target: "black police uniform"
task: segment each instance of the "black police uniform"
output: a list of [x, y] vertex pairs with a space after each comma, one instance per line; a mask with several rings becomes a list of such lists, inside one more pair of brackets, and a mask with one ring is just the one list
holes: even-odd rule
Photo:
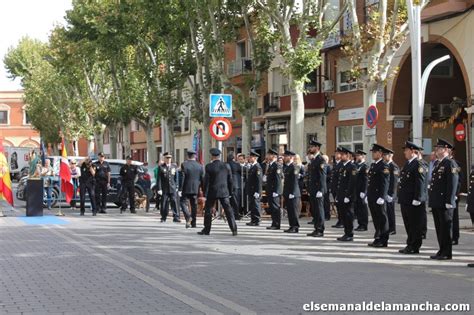
[[360, 163], [356, 163], [355, 166], [357, 171], [356, 182], [356, 195], [354, 203], [354, 212], [358, 223], [358, 227], [354, 230], [359, 231], [366, 231], [368, 226], [368, 208], [367, 204], [365, 200], [367, 193], [368, 176], [369, 168], [365, 161]]
[[[262, 190], [262, 169], [259, 163], [255, 162], [254, 164], [251, 164], [248, 172], [247, 187], [247, 195], [249, 208], [251, 215], [251, 221], [249, 225], [258, 225], [260, 221], [261, 207], [260, 203]], [[255, 197], [256, 192], [260, 196]]]
[[[309, 199], [313, 215], [314, 226], [314, 230], [311, 236], [315, 236], [317, 233], [320, 237], [323, 232], [324, 234], [325, 226], [325, 218], [324, 199], [324, 195], [327, 191], [327, 178], [326, 180], [327, 172], [326, 165], [325, 161], [319, 152], [310, 162], [308, 165], [308, 175], [307, 190], [309, 194]], [[321, 196], [317, 196], [319, 192]]]
[[[274, 227], [275, 229], [279, 229], [281, 224], [281, 218], [280, 199], [283, 189], [282, 185], [283, 173], [282, 166], [275, 161], [270, 163], [267, 169], [266, 176], [267, 180], [266, 185], [266, 192], [269, 208], [271, 214], [272, 222], [271, 227]], [[279, 196], [274, 196], [275, 193]]]
[[[426, 198], [427, 197], [426, 184], [427, 169], [415, 156], [415, 158], [406, 162], [401, 171], [400, 177], [398, 203], [400, 204], [403, 221], [407, 235], [406, 248], [400, 252], [405, 253], [418, 253], [422, 244], [423, 220]], [[418, 205], [413, 205], [413, 201], [421, 203]]]
[[109, 180], [109, 175], [111, 170], [108, 162], [106, 161], [102, 162], [98, 161], [94, 163], [96, 168], [95, 181], [96, 179], [95, 190], [96, 203], [99, 213], [106, 213], [107, 203], [107, 199]]
[[85, 198], [86, 192], [88, 193], [91, 205], [93, 215], [96, 215], [97, 212], [95, 194], [95, 181], [94, 177], [91, 172], [91, 167], [95, 172], [95, 167], [91, 162], [90, 164], [82, 163], [81, 168], [81, 175], [79, 178], [80, 200], [80, 211], [83, 216], [85, 212]]
[[135, 213], [135, 186], [134, 188], [135, 179], [138, 173], [138, 169], [136, 165], [131, 165], [125, 164], [120, 168], [121, 186], [121, 197], [122, 201], [121, 208], [121, 212], [126, 210], [127, 206], [127, 194], [128, 196], [128, 201], [130, 208], [130, 213]]
[[469, 182], [469, 186], [468, 195], [466, 200], [467, 204], [467, 212], [470, 214], [471, 220], [474, 224], [474, 165], [471, 169], [470, 177]]
[[229, 166], [225, 163], [219, 160], [215, 160], [205, 166], [204, 187], [204, 194], [206, 198], [204, 209], [204, 229], [198, 234], [204, 234], [206, 235], [210, 233], [212, 222], [212, 210], [216, 204], [217, 201], [219, 201], [224, 210], [230, 230], [231, 230], [235, 236], [237, 232], [237, 226], [234, 218], [234, 214], [229, 201], [230, 196], [233, 189], [233, 184], [231, 171]]
[[[296, 207], [297, 207], [297, 198], [301, 198], [301, 193], [298, 181], [300, 172], [299, 168], [296, 164], [292, 163], [285, 166], [284, 169], [284, 177], [283, 194], [288, 215], [289, 225], [289, 229], [284, 231], [291, 232], [298, 232], [299, 228], [299, 224]], [[294, 196], [290, 200], [290, 195]]]
[[191, 207], [191, 227], [196, 227], [197, 205], [197, 200], [199, 192], [199, 188], [201, 187], [204, 175], [204, 171], [201, 164], [194, 160], [188, 160], [183, 162], [181, 168], [181, 173], [179, 191], [181, 191], [180, 206], [188, 221], [189, 217], [188, 202], [190, 203]]
[[[341, 161], [337, 162], [336, 161], [333, 167], [331, 182], [331, 192], [333, 196], [334, 199], [336, 199], [338, 182], [339, 170], [342, 165]], [[338, 217], [336, 224], [332, 226], [334, 227], [343, 227], [342, 221], [342, 217], [338, 209], [337, 208], [337, 203], [335, 203], [335, 205], [337, 213], [337, 219]]]
[[233, 183], [233, 190], [230, 202], [232, 207], [234, 211], [234, 216], [236, 220], [240, 219], [240, 214], [242, 207], [243, 202], [242, 189], [243, 184], [242, 171], [243, 169], [239, 162], [233, 161], [227, 161], [232, 173]]
[[176, 164], [172, 163], [170, 164], [161, 164], [159, 172], [158, 190], [162, 192], [161, 219], [163, 222], [166, 221], [169, 211], [169, 206], [171, 206], [173, 213], [173, 222], [179, 222], [179, 217], [177, 198], [177, 192], [179, 183], [178, 180], [178, 168]]
[[[434, 259], [451, 259], [452, 255], [452, 226], [453, 214], [456, 201], [455, 200], [458, 182], [458, 165], [451, 159], [447, 157], [438, 163], [433, 172], [429, 190], [429, 205], [432, 209], [433, 216], [439, 245], [440, 248], [437, 254], [432, 257]], [[452, 208], [446, 208], [446, 204], [452, 205]]]
[[395, 233], [396, 231], [395, 205], [397, 196], [397, 189], [400, 173], [399, 167], [396, 163], [392, 161], [392, 162], [388, 163], [390, 174], [389, 183], [389, 187], [387, 195], [393, 198], [391, 202], [387, 200], [387, 213], [389, 225], [389, 233]]
[[[368, 245], [379, 247], [386, 247], [389, 239], [389, 230], [386, 206], [386, 202], [389, 185], [390, 170], [388, 165], [381, 159], [378, 161], [372, 163], [369, 169], [367, 195], [368, 203], [375, 229], [374, 242]], [[384, 202], [382, 205], [378, 204], [377, 201], [380, 197]]]
[[338, 209], [341, 213], [342, 222], [344, 226], [344, 237], [337, 239], [342, 241], [349, 240], [353, 237], [353, 227], [354, 215], [353, 206], [356, 196], [356, 184], [357, 170], [354, 164], [350, 161], [345, 161], [347, 162], [342, 162], [342, 166], [339, 168], [338, 183], [337, 195], [336, 199], [337, 201]]

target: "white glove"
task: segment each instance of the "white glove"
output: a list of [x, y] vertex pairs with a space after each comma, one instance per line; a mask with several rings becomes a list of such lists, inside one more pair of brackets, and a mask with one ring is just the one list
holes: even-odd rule
[[279, 196], [278, 193], [273, 192], [272, 195], [274, 197], [278, 197]]
[[265, 174], [262, 179], [264, 183], [265, 182], [267, 181], [267, 177]]
[[260, 194], [256, 192], [256, 194], [255, 192], [253, 196], [255, 197], [253, 198], [259, 198], [260, 196]]
[[387, 196], [387, 201], [390, 203], [394, 202], [393, 201], [393, 197], [389, 196]]
[[178, 196], [181, 197], [182, 197], [182, 192], [180, 191], [178, 191]]
[[385, 202], [385, 200], [381, 198], [378, 198], [376, 202], [378, 205], [383, 205]]
[[159, 190], [158, 193], [158, 195], [162, 196], [161, 195], [163, 194], [162, 190]]
[[294, 199], [295, 196], [293, 194], [289, 194], [289, 199]]
[[455, 207], [450, 204], [445, 204], [446, 209], [451, 209]]
[[421, 205], [421, 202], [417, 200], [413, 200], [412, 203], [413, 206], [417, 206]]
[[318, 191], [316, 194], [316, 198], [320, 198], [324, 196], [323, 195], [321, 191]]
[[368, 199], [369, 198], [365, 197], [364, 202], [366, 204], [368, 204]]
[[366, 194], [362, 192], [360, 194], [360, 198], [363, 199], [365, 198]]
[[350, 202], [349, 198], [345, 197], [344, 200], [345, 205], [346, 204]]
[[458, 198], [459, 197], [455, 196], [455, 200], [458, 200]]

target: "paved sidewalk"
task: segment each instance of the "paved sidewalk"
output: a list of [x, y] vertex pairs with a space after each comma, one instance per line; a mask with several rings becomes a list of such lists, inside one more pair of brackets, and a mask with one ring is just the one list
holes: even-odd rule
[[48, 314], [53, 313], [100, 314], [197, 314], [201, 313], [226, 314], [301, 314], [305, 303], [393, 302], [398, 303], [469, 303], [473, 306], [474, 277], [471, 269], [466, 267], [467, 262], [474, 261], [474, 233], [463, 229], [459, 246], [454, 246], [454, 260], [445, 262], [433, 261], [428, 257], [436, 251], [436, 241], [431, 219], [428, 237], [419, 256], [406, 256], [398, 253], [405, 240], [401, 218], [398, 216], [398, 234], [392, 237], [387, 249], [374, 249], [366, 246], [373, 234], [372, 230], [357, 234], [353, 243], [341, 243], [334, 240], [343, 232], [339, 229], [328, 228], [324, 239], [309, 238], [304, 235], [312, 229], [304, 220], [299, 235], [288, 235], [280, 231], [265, 230], [266, 222], [259, 227], [248, 227], [239, 221], [239, 236], [232, 237], [227, 225], [221, 221], [214, 222], [210, 236], [198, 236], [195, 229], [184, 229], [184, 223], [159, 223], [159, 217], [154, 213], [134, 215], [126, 214], [120, 215], [114, 208], [109, 214], [93, 217], [88, 213], [84, 218], [72, 213], [60, 218], [67, 224], [33, 225], [14, 217], [0, 218], [0, 314], [21, 313]]

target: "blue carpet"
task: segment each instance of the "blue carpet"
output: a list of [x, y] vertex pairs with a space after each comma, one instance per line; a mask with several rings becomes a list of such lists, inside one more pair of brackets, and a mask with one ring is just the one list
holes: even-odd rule
[[27, 224], [36, 225], [58, 224], [62, 225], [63, 224], [68, 224], [69, 222], [65, 220], [59, 219], [58, 217], [54, 216], [44, 216], [40, 217], [16, 217], [20, 220]]

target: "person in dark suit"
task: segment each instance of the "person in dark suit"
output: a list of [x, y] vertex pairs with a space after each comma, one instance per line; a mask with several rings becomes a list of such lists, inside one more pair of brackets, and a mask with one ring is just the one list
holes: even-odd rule
[[268, 164], [267, 171], [265, 175], [267, 180], [266, 183], [266, 193], [270, 212], [272, 220], [272, 224], [266, 229], [273, 230], [279, 230], [280, 228], [281, 220], [280, 197], [283, 191], [282, 181], [283, 177], [282, 165], [277, 163], [278, 152], [270, 148], [267, 153], [267, 158]]
[[326, 187], [327, 187], [326, 191], [324, 195], [324, 205], [325, 221], [329, 221], [331, 217], [331, 213], [330, 192], [331, 182], [332, 172], [332, 168], [330, 164], [329, 163], [329, 158], [327, 155], [323, 155], [323, 159], [325, 160], [326, 178]]
[[242, 188], [243, 184], [242, 171], [242, 167], [236, 160], [234, 152], [229, 152], [227, 159], [227, 163], [231, 169], [233, 181], [233, 190], [230, 202], [234, 212], [234, 216], [236, 220], [240, 220], [241, 216], [240, 213], [242, 206]]
[[[180, 198], [180, 206], [186, 218], [186, 228], [190, 227], [195, 228], [196, 226], [197, 204], [197, 199], [199, 194], [199, 190], [202, 184], [204, 173], [202, 165], [196, 161], [196, 152], [192, 150], [188, 150], [187, 153], [188, 159], [181, 164], [181, 174], [178, 194]], [[188, 201], [191, 206], [191, 213], [189, 213], [188, 206]]]
[[374, 242], [367, 244], [372, 247], [387, 247], [389, 236], [388, 218], [387, 216], [386, 203], [389, 186], [389, 182], [390, 172], [389, 167], [383, 160], [383, 151], [386, 149], [382, 146], [374, 143], [371, 150], [372, 154], [373, 162], [370, 167], [368, 177], [367, 199], [375, 229]]
[[320, 151], [322, 144], [315, 140], [311, 140], [309, 151], [313, 157], [308, 165], [308, 176], [307, 189], [313, 215], [314, 227], [314, 231], [307, 234], [307, 236], [318, 237], [324, 237], [325, 223], [324, 200], [324, 195], [327, 191], [326, 180], [327, 173], [326, 172], [325, 162]]
[[[341, 162], [340, 151], [340, 147], [337, 147], [335, 153], [333, 167], [332, 171], [331, 186], [331, 195], [332, 193], [334, 199], [336, 199], [337, 193], [338, 177], [339, 173], [339, 169], [342, 165]], [[342, 228], [344, 227], [342, 223], [342, 218], [337, 207], [337, 202], [335, 202], [335, 205], [337, 213], [338, 218], [336, 224], [331, 226], [334, 228]]]
[[247, 196], [249, 205], [249, 209], [251, 214], [251, 221], [245, 224], [251, 226], [259, 226], [260, 222], [261, 209], [260, 200], [261, 202], [262, 184], [262, 169], [260, 165], [257, 160], [260, 156], [257, 152], [251, 151], [248, 158], [249, 164], [249, 168], [247, 182]]
[[354, 231], [367, 231], [368, 223], [368, 208], [367, 204], [365, 200], [367, 192], [368, 176], [368, 166], [365, 160], [366, 152], [358, 149], [355, 153], [356, 161], [355, 165], [357, 170], [356, 185], [356, 199], [354, 202], [354, 212], [358, 222], [358, 226]]
[[385, 148], [383, 153], [384, 161], [388, 164], [390, 172], [389, 184], [389, 188], [386, 202], [387, 212], [389, 224], [389, 231], [390, 235], [396, 234], [396, 224], [395, 205], [397, 193], [397, 188], [399, 179], [400, 171], [399, 167], [393, 160], [393, 153], [394, 153], [391, 149]]
[[407, 161], [403, 167], [400, 174], [398, 201], [400, 205], [404, 224], [407, 235], [406, 247], [398, 251], [403, 254], [418, 254], [422, 243], [423, 221], [423, 215], [424, 205], [427, 198], [426, 183], [426, 179], [428, 172], [428, 167], [419, 161], [418, 153], [423, 149], [410, 141], [406, 141], [404, 148], [404, 154]]
[[233, 183], [232, 174], [229, 166], [220, 160], [221, 151], [215, 147], [210, 150], [211, 158], [211, 162], [205, 166], [204, 187], [204, 195], [206, 199], [204, 209], [204, 227], [202, 231], [198, 232], [199, 235], [209, 235], [210, 233], [212, 222], [212, 212], [211, 212], [217, 201], [219, 201], [224, 210], [227, 220], [229, 226], [233, 236], [237, 236], [237, 226], [235, 221], [234, 214], [230, 204], [229, 199], [233, 190]]
[[128, 199], [131, 213], [136, 213], [135, 208], [135, 188], [134, 186], [135, 180], [138, 174], [138, 170], [137, 166], [132, 164], [132, 160], [131, 156], [126, 156], [126, 164], [121, 167], [119, 172], [122, 186], [121, 189], [122, 190], [121, 195], [122, 202], [121, 207], [121, 213], [126, 210], [127, 206], [127, 195]]
[[429, 205], [432, 209], [433, 216], [439, 245], [439, 251], [430, 257], [431, 259], [442, 260], [447, 260], [452, 259], [452, 228], [453, 212], [456, 205], [456, 195], [458, 183], [458, 166], [453, 160], [449, 158], [449, 150], [452, 149], [452, 144], [443, 139], [438, 139], [436, 146], [436, 154], [439, 162], [433, 171], [432, 177], [429, 190]]
[[173, 211], [173, 222], [182, 222], [179, 218], [179, 214], [177, 204], [178, 177], [178, 168], [176, 164], [172, 163], [172, 155], [167, 152], [164, 155], [165, 161], [160, 167], [158, 185], [158, 194], [162, 196], [161, 217], [161, 222], [166, 222], [169, 210], [170, 204]]
[[338, 205], [338, 209], [341, 213], [341, 218], [343, 219], [344, 231], [344, 235], [336, 239], [339, 241], [353, 241], [353, 230], [354, 212], [353, 207], [356, 196], [356, 186], [357, 170], [355, 166], [352, 162], [352, 152], [345, 147], [340, 148], [342, 166], [339, 168], [337, 196], [336, 197], [336, 201]]
[[296, 155], [294, 152], [287, 150], [284, 154], [284, 161], [285, 165], [283, 170], [284, 172], [284, 179], [283, 194], [288, 215], [289, 225], [289, 229], [283, 231], [289, 233], [298, 233], [299, 229], [299, 225], [296, 207], [297, 207], [297, 198], [301, 198], [301, 194], [298, 182], [300, 171], [298, 166], [294, 164], [294, 159]]

